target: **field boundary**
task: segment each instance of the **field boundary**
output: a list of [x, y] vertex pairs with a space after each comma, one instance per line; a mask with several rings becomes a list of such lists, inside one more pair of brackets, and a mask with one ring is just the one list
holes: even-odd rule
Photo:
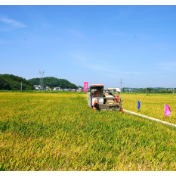
[[144, 115], [140, 114], [127, 110], [124, 109], [124, 112], [134, 115], [135, 115], [149, 119], [157, 122], [165, 124], [176, 127], [176, 124], [173, 124], [162, 120], [156, 119], [155, 118]]

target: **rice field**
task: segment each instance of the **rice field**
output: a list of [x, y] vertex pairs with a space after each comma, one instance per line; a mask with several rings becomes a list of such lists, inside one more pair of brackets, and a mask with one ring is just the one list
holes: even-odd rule
[[[26, 170], [38, 170], [42, 171], [53, 170], [57, 171], [80, 170], [89, 170], [94, 171], [98, 170], [133, 171], [169, 170], [176, 171], [176, 129], [172, 127], [167, 126], [145, 119], [135, 116], [114, 111], [110, 112], [98, 112], [88, 108], [87, 104], [86, 95], [74, 93], [16, 93], [0, 92], [0, 170], [17, 171]], [[175, 96], [167, 95], [151, 95], [143, 95], [145, 94], [136, 95], [122, 94], [124, 110], [126, 109], [137, 112], [137, 100], [141, 101], [141, 109], [140, 113], [154, 117], [163, 118], [164, 107], [163, 102], [170, 105], [172, 111], [171, 116], [172, 123], [175, 123], [174, 104]], [[150, 104], [153, 107], [149, 108]]]
[[[157, 119], [164, 120], [164, 121], [176, 124], [176, 94], [128, 94], [122, 93], [121, 96], [123, 100], [123, 108], [127, 110], [128, 110], [141, 114], [156, 118]], [[164, 113], [164, 105], [167, 104], [170, 106], [171, 110], [171, 116], [165, 116]], [[141, 103], [141, 104], [140, 110], [137, 109], [137, 103], [138, 99]]]

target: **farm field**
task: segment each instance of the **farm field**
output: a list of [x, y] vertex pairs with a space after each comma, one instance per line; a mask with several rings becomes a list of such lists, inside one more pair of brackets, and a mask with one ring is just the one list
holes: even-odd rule
[[[121, 96], [123, 100], [123, 108], [127, 110], [135, 112], [141, 114], [156, 118], [157, 119], [164, 120], [164, 121], [176, 124], [176, 94], [132, 94], [122, 93]], [[171, 116], [165, 116], [164, 113], [164, 105], [167, 104], [170, 106], [171, 110]], [[138, 111], [137, 107], [137, 103], [138, 99], [141, 103], [140, 111]]]
[[[176, 171], [176, 129], [172, 127], [166, 126], [152, 121], [128, 114], [114, 111], [104, 111], [98, 112], [88, 108], [87, 104], [86, 95], [82, 95], [77, 93], [5, 93], [0, 93], [0, 170], [57, 170], [113, 170], [117, 171], [140, 170], [171, 170]], [[172, 111], [170, 120], [174, 123], [175, 116], [174, 111], [175, 106], [174, 103], [175, 97], [170, 95], [158, 95], [146, 95], [142, 94], [136, 95], [122, 94], [124, 110], [125, 109], [137, 112], [137, 100], [141, 101], [141, 113], [149, 116], [156, 117], [156, 113], [160, 113], [157, 117], [162, 118], [165, 103], [170, 105]], [[148, 105], [152, 105], [152, 107], [147, 110]]]

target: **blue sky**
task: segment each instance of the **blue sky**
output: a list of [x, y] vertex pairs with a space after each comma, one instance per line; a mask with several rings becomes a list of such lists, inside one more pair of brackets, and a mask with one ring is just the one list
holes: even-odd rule
[[176, 87], [176, 6], [132, 6], [128, 5], [124, 6], [117, 5], [105, 6], [97, 5], [99, 6], [62, 6], [58, 5], [52, 6], [47, 5], [45, 6], [6, 6], [0, 5], [0, 74], [13, 74], [27, 79], [39, 77], [39, 70], [45, 70], [44, 76], [52, 76], [58, 78], [66, 79], [77, 85], [83, 85], [83, 81], [88, 81], [89, 85], [95, 83], [103, 84], [107, 87], [119, 87], [121, 78], [123, 78], [123, 87]]

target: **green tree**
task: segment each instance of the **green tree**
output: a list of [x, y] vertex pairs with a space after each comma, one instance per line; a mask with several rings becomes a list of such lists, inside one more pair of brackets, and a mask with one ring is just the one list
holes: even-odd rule
[[0, 90], [20, 90], [21, 88], [21, 80], [23, 85], [23, 90], [25, 90], [25, 88], [27, 85], [29, 90], [34, 90], [34, 87], [32, 83], [21, 77], [15, 76], [16, 75], [4, 74], [0, 74]]
[[[48, 86], [53, 89], [55, 87], [60, 87], [64, 89], [65, 88], [79, 88], [74, 84], [69, 82], [68, 80], [64, 79], [60, 79], [53, 77], [44, 77], [43, 80], [43, 86]], [[40, 85], [40, 78], [34, 78], [32, 79], [28, 80], [35, 85]]]

